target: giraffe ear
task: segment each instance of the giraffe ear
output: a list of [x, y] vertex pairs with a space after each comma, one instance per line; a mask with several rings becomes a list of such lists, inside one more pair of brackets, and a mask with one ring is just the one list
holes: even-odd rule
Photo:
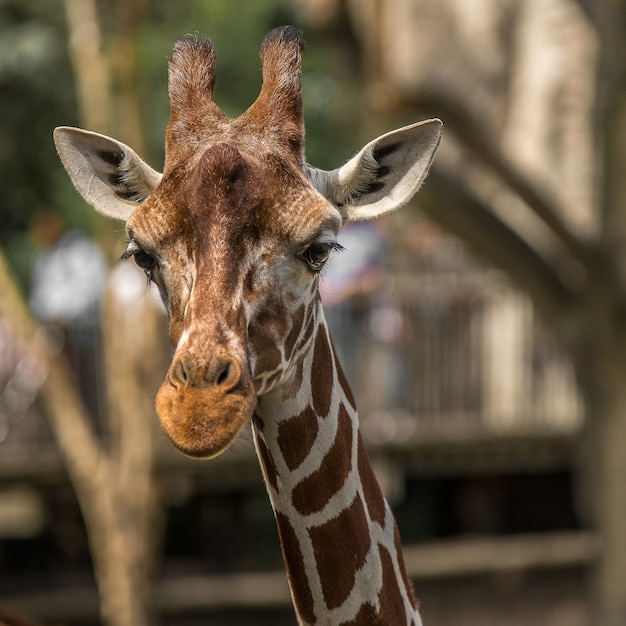
[[66, 127], [57, 127], [54, 132], [54, 139], [58, 154], [74, 185], [85, 200], [99, 212], [108, 217], [124, 221], [128, 219], [135, 209], [159, 184], [161, 175], [150, 167], [130, 148], [124, 144], [106, 136], [76, 128]]
[[307, 166], [307, 172], [313, 186], [339, 210], [345, 221], [370, 219], [396, 209], [407, 203], [419, 189], [427, 175], [442, 134], [442, 122], [437, 119], [430, 119], [389, 132], [368, 143], [359, 153], [338, 169], [328, 172]]

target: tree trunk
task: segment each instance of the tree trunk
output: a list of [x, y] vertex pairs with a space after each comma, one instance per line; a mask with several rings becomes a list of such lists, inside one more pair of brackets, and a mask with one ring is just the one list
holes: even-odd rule
[[[72, 398], [59, 398], [47, 406], [53, 416], [53, 426], [73, 481], [85, 520], [99, 590], [102, 620], [109, 626], [144, 626], [151, 622], [151, 577], [158, 525], [158, 507], [153, 472], [155, 449], [154, 429], [157, 422], [147, 389], [154, 389], [164, 352], [158, 339], [163, 330], [160, 316], [142, 278], [131, 264], [126, 264], [126, 271], [118, 269], [112, 273], [103, 303], [102, 330], [107, 392], [107, 423], [100, 441], [92, 431], [86, 413], [75, 410], [71, 421], [62, 417], [63, 406], [72, 406]], [[88, 129], [116, 135], [139, 151], [144, 148], [140, 118], [134, 36], [145, 4], [144, 0], [120, 0], [114, 4], [115, 30], [111, 38], [111, 61], [107, 62], [102, 50], [102, 36], [95, 0], [64, 0], [68, 29], [70, 57], [74, 71], [81, 122]], [[112, 250], [111, 229], [98, 221], [98, 239]], [[87, 446], [76, 440], [76, 434], [82, 434]], [[115, 102], [111, 96], [113, 82], [117, 88]], [[131, 302], [126, 300], [128, 293], [134, 294]]]
[[595, 584], [596, 623], [603, 626], [616, 626], [626, 624], [626, 462], [626, 421], [624, 411], [626, 404], [626, 390], [624, 386], [625, 367], [620, 363], [609, 363], [607, 369], [607, 378], [611, 379], [610, 389], [605, 389], [606, 395], [594, 409], [592, 427], [595, 432], [592, 440], [596, 443], [592, 448], [597, 465], [595, 485], [597, 490], [596, 498], [597, 524], [602, 547], [596, 567]]
[[76, 81], [77, 100], [81, 119], [87, 128], [97, 132], [110, 133], [111, 110], [109, 76], [107, 66], [101, 53], [101, 35], [95, 0], [64, 0], [69, 45], [68, 50]]
[[587, 355], [586, 361], [580, 365], [582, 387], [587, 403], [587, 413], [590, 417], [585, 426], [583, 445], [583, 485], [586, 491], [583, 495], [590, 511], [592, 522], [600, 542], [600, 547], [593, 571], [592, 593], [594, 624], [601, 626], [616, 626], [626, 624], [626, 424], [626, 344], [617, 340], [601, 352], [594, 350], [595, 355]]
[[147, 602], [147, 594], [141, 592], [145, 587], [146, 569], [144, 564], [137, 554], [137, 520], [130, 519], [124, 514], [126, 496], [112, 478], [116, 474], [114, 465], [108, 460], [103, 460], [107, 467], [103, 472], [96, 491], [89, 495], [83, 493], [79, 498], [82, 504], [83, 515], [88, 529], [89, 541], [100, 599], [100, 613], [104, 624], [111, 626], [146, 626], [150, 623]]
[[149, 380], [151, 387], [162, 371], [158, 337], [163, 334], [162, 319], [140, 276], [134, 275], [133, 315], [129, 317], [130, 304], [119, 297], [119, 290], [111, 289], [107, 299], [104, 336], [109, 342], [107, 359], [116, 363], [108, 369], [111, 383], [110, 411], [117, 414], [109, 453], [93, 431], [91, 419], [81, 399], [74, 375], [63, 356], [50, 347], [42, 330], [32, 318], [10, 276], [4, 258], [0, 253], [0, 315], [9, 321], [19, 343], [43, 365], [47, 373], [40, 394], [84, 516], [101, 602], [101, 617], [108, 626], [145, 626], [150, 623], [150, 575], [152, 567], [157, 526], [156, 499], [153, 477], [156, 417], [144, 390]]
[[596, 570], [594, 592], [596, 624], [603, 626], [626, 625], [626, 341], [623, 332], [626, 279], [626, 100], [626, 3], [613, 0], [604, 0], [595, 7], [601, 50], [597, 72], [595, 126], [601, 175], [598, 194], [603, 227], [600, 245], [610, 262], [610, 271], [598, 279], [599, 287], [604, 293], [593, 299], [596, 310], [606, 305], [606, 314], [595, 317], [594, 340], [597, 357], [589, 387], [589, 409], [591, 438], [589, 463], [595, 497], [596, 521], [602, 547]]
[[[107, 373], [108, 409], [114, 481], [111, 487], [115, 505], [110, 522], [116, 526], [118, 534], [114, 548], [106, 554], [111, 580], [127, 603], [145, 611], [151, 606], [151, 578], [160, 520], [156, 485], [154, 477], [157, 419], [150, 396], [162, 378], [167, 367], [165, 344], [159, 339], [166, 337], [164, 318], [157, 307], [155, 294], [148, 289], [142, 272], [133, 264], [122, 262], [115, 267], [110, 275], [102, 311], [102, 321], [105, 367]], [[115, 581], [117, 576], [126, 578], [129, 585], [127, 589]], [[119, 559], [126, 569], [124, 573], [114, 559]], [[146, 623], [145, 615], [142, 623], [135, 616], [135, 624]], [[132, 601], [128, 594], [134, 594]]]

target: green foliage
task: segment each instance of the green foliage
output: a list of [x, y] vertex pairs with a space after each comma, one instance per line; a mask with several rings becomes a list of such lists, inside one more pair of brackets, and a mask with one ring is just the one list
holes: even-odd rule
[[[0, 242], [25, 289], [36, 245], [28, 230], [33, 217], [37, 212], [50, 211], [60, 215], [66, 228], [93, 230], [98, 223], [73, 189], [56, 156], [51, 136], [52, 130], [56, 125], [79, 125], [74, 82], [68, 55], [63, 0], [0, 0], [0, 122], [0, 165], [3, 183], [3, 196], [0, 208]], [[289, 0], [234, 3], [230, 0], [187, 0], [183, 2], [147, 0], [144, 15], [136, 36], [139, 87], [143, 108], [143, 128], [149, 150], [147, 160], [157, 169], [163, 162], [163, 137], [169, 114], [167, 91], [167, 62], [174, 40], [189, 34], [212, 38], [217, 53], [217, 76], [216, 101], [229, 116], [237, 116], [251, 104], [258, 94], [261, 82], [259, 50], [264, 35], [274, 27], [295, 22]], [[350, 44], [341, 38], [306, 32], [307, 46], [304, 58], [303, 92], [307, 130], [307, 156], [310, 162], [320, 167], [335, 168], [358, 148], [359, 117], [356, 102]], [[115, 3], [101, 0], [99, 7], [104, 54], [110, 54], [115, 43]]]
[[[141, 89], [146, 105], [146, 132], [155, 154], [162, 152], [163, 132], [169, 113], [164, 59], [168, 57], [174, 40], [189, 35], [210, 38], [216, 48], [217, 66], [217, 82], [214, 99], [228, 116], [238, 116], [255, 100], [261, 85], [259, 51], [262, 40], [269, 30], [278, 26], [294, 23], [295, 19], [288, 0], [266, 0], [262, 2], [247, 2], [234, 5], [231, 0], [194, 0], [185, 3], [161, 2], [150, 4], [138, 41], [142, 64]], [[309, 32], [305, 30], [307, 45], [303, 60], [303, 94], [307, 135], [307, 152], [310, 162], [320, 167], [335, 168], [356, 150], [359, 119], [355, 104], [356, 99], [350, 42]]]
[[61, 7], [59, 3], [36, 0], [29, 2], [4, 0], [0, 5], [0, 127], [0, 166], [2, 173], [2, 203], [0, 207], [0, 243], [7, 251], [14, 269], [24, 285], [28, 274], [32, 245], [26, 234], [31, 216], [38, 211], [51, 210], [53, 191], [56, 187], [56, 157], [51, 137], [52, 129], [74, 105], [70, 70], [65, 53], [65, 46]]

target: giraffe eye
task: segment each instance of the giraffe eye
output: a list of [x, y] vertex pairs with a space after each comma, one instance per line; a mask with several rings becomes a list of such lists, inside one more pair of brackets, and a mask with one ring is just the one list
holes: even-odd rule
[[316, 272], [320, 272], [323, 268], [331, 253], [335, 249], [341, 250], [342, 248], [337, 242], [318, 242], [309, 246], [304, 252], [302, 256], [309, 266], [312, 271]]
[[153, 271], [157, 264], [154, 258], [150, 255], [144, 251], [140, 249], [133, 256], [134, 261], [138, 267], [140, 267], [144, 272], [149, 284], [153, 279]]
[[138, 250], [133, 256], [134, 262], [142, 269], [146, 272], [150, 272], [155, 268], [156, 262], [154, 258], [143, 250]]
[[153, 277], [153, 270], [158, 265], [154, 257], [146, 252], [132, 239], [126, 251], [122, 256], [122, 259], [127, 259], [132, 256], [136, 265], [142, 269], [146, 275], [148, 281], [151, 281]]

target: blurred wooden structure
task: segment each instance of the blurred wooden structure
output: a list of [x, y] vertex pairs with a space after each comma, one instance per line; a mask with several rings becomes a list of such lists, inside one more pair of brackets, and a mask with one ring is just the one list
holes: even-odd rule
[[[349, 376], [356, 391], [366, 440], [373, 446], [397, 446], [403, 448], [481, 437], [572, 437], [581, 425], [582, 409], [571, 364], [542, 328], [524, 294], [514, 291], [498, 273], [480, 272], [465, 274], [394, 276], [389, 281], [393, 286], [372, 302], [360, 301], [329, 315], [341, 351], [344, 326], [350, 328]], [[1, 325], [4, 370], [0, 382], [0, 479], [48, 473], [59, 461], [46, 419], [36, 401], [37, 379], [29, 369], [28, 355], [20, 354], [6, 325]], [[31, 462], [33, 458], [39, 459], [35, 467]], [[101, 358], [94, 350], [93, 359]], [[171, 463], [170, 454], [162, 451]]]
[[[512, 290], [498, 273], [482, 272], [460, 274], [448, 273], [391, 276], [379, 294], [370, 301], [360, 299], [329, 314], [340, 346], [345, 329], [350, 329], [348, 369], [360, 401], [363, 435], [371, 450], [376, 470], [391, 501], [402, 507], [408, 481], [443, 477], [567, 471], [575, 464], [575, 437], [581, 421], [581, 407], [570, 365], [558, 348], [550, 343], [524, 296]], [[6, 538], [39, 536], [49, 523], [47, 491], [67, 483], [66, 471], [35, 393], [28, 385], [27, 362], [5, 332], [2, 386], [0, 390], [2, 437], [0, 444], [0, 532]], [[556, 532], [504, 537], [499, 535], [419, 542], [406, 546], [408, 569], [419, 585], [465, 577], [490, 577], [537, 571], [563, 571], [585, 567], [597, 550], [592, 535], [565, 528]], [[260, 608], [288, 611], [289, 599], [284, 573], [229, 571], [207, 575], [196, 572], [197, 566], [170, 568], [166, 556], [154, 595], [163, 614]], [[247, 433], [240, 444], [222, 457], [203, 463], [184, 458], [162, 436], [158, 448], [158, 481], [165, 504], [176, 509], [194, 500], [194, 494], [263, 493], [261, 478]], [[15, 587], [10, 599], [19, 607], [51, 619], [87, 620], [98, 612], [94, 584], [79, 581], [60, 590], [34, 586], [30, 593]], [[255, 533], [254, 522], [244, 521], [240, 533]]]

